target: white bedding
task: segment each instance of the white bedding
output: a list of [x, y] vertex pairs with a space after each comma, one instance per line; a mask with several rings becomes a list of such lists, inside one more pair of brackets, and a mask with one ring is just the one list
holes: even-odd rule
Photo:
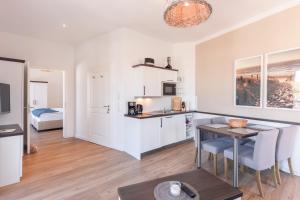
[[31, 124], [37, 131], [50, 130], [55, 129], [59, 129], [63, 128], [63, 108], [50, 108], [59, 112], [51, 113], [45, 113], [38, 117], [34, 116], [31, 112]]
[[45, 113], [43, 114], [39, 117], [34, 116], [31, 112], [31, 115], [32, 119], [36, 120], [37, 122], [46, 121], [63, 120], [63, 108], [50, 108], [59, 112], [51, 113]]

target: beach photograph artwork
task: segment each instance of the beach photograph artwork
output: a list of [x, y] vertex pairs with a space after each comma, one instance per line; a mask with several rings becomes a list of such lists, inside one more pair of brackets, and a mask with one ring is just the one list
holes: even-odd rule
[[267, 82], [266, 107], [273, 108], [300, 109], [300, 49], [295, 49], [297, 50], [292, 50], [273, 54], [269, 54], [267, 58]]
[[261, 107], [261, 102], [262, 96], [261, 98], [262, 82], [262, 56], [259, 56], [255, 57], [237, 60], [235, 63], [235, 106], [240, 106]]

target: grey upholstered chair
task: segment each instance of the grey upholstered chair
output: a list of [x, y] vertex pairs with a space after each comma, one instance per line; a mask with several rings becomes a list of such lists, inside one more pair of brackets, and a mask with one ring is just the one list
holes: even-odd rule
[[278, 139], [277, 139], [276, 158], [275, 156], [276, 164], [275, 166], [276, 170], [276, 175], [278, 183], [281, 184], [281, 179], [279, 169], [279, 162], [288, 160], [289, 169], [292, 176], [293, 174], [292, 159], [291, 159], [295, 143], [294, 143], [296, 138], [297, 132], [297, 127], [295, 126], [290, 126], [288, 127], [280, 128], [279, 131]]
[[213, 117], [215, 118], [211, 118], [211, 123], [214, 124], [227, 124], [227, 122], [225, 118], [226, 117]]
[[[272, 167], [273, 169], [273, 176], [275, 185], [277, 186], [275, 166], [275, 156], [277, 139], [279, 130], [277, 129], [266, 131], [262, 131], [256, 136], [256, 140], [254, 148], [244, 145], [239, 145], [239, 163], [252, 169], [256, 170], [256, 179], [259, 191], [261, 196], [264, 196], [262, 188], [260, 172], [264, 170], [268, 169]], [[224, 159], [225, 177], [228, 178], [228, 158], [232, 160], [233, 158], [233, 148], [224, 150]]]
[[[201, 119], [197, 119], [193, 120], [193, 130], [195, 131], [194, 134], [195, 145], [196, 149], [195, 158], [195, 162], [197, 161], [198, 147], [198, 141], [197, 126], [206, 125], [211, 123], [211, 119], [209, 118], [205, 118]], [[204, 140], [204, 141], [209, 139], [213, 139], [215, 135], [204, 133], [202, 135], [202, 140]]]
[[[231, 138], [217, 135], [218, 136], [213, 139], [206, 140], [202, 142], [202, 150], [211, 153], [209, 154], [213, 156], [213, 162], [214, 174], [217, 175], [217, 158], [219, 153], [223, 153], [225, 149], [229, 148], [233, 146], [233, 141]], [[225, 117], [216, 117], [211, 119], [211, 123], [214, 124], [225, 124], [227, 123]]]

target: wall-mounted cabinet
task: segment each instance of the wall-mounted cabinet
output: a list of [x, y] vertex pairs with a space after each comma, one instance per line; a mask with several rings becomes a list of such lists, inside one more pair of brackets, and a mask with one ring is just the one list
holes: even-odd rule
[[142, 65], [138, 65], [136, 66], [132, 66], [135, 68], [136, 76], [137, 77], [135, 85], [137, 86], [138, 90], [137, 89], [137, 94], [134, 95], [137, 97], [158, 97], [162, 96], [162, 82], [176, 82], [177, 80], [177, 70], [172, 70], [154, 66]]

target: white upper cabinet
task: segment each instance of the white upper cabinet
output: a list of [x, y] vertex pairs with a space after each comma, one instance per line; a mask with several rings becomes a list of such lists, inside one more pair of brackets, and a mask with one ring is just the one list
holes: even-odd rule
[[164, 82], [177, 82], [177, 71], [167, 70], [162, 70], [161, 75], [161, 81]]
[[135, 68], [137, 75], [137, 80], [134, 87], [137, 87], [137, 94], [134, 95], [137, 97], [147, 96], [152, 97], [157, 97], [162, 96], [162, 82], [176, 82], [177, 80], [177, 71], [167, 70], [151, 67], [144, 66], [140, 66]]

